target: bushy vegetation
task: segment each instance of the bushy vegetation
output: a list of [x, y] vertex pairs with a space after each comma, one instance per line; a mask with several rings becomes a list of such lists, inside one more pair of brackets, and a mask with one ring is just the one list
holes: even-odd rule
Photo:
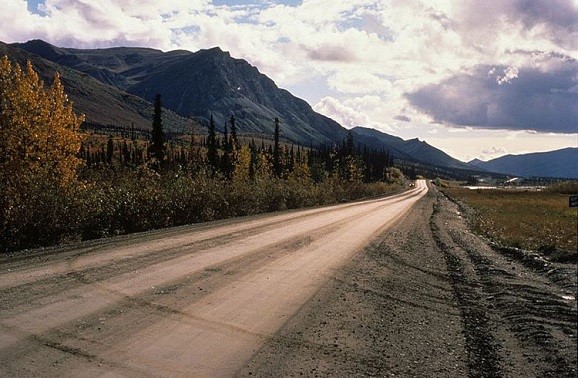
[[69, 226], [66, 219], [74, 215], [74, 209], [69, 204], [68, 197], [72, 198], [78, 190], [77, 170], [82, 161], [77, 156], [82, 137], [78, 131], [83, 119], [74, 114], [65, 94], [58, 75], [54, 79], [52, 86], [46, 89], [29, 62], [23, 71], [18, 64], [12, 65], [6, 56], [0, 59], [0, 250], [9, 248], [16, 240], [31, 239], [42, 240], [42, 243], [51, 243], [63, 233]]
[[206, 139], [192, 136], [186, 140], [164, 142], [160, 112], [160, 96], [155, 103], [154, 121], [155, 137], [153, 141], [140, 139], [132, 135], [103, 136], [83, 134], [78, 131], [82, 118], [74, 115], [57, 77], [51, 89], [46, 90], [29, 64], [25, 73], [3, 58], [0, 105], [1, 202], [0, 215], [0, 251], [9, 251], [134, 232], [265, 212], [329, 204], [384, 195], [401, 189], [405, 180], [400, 171], [392, 166], [388, 154], [383, 151], [356, 151], [350, 138], [338, 146], [323, 146], [316, 149], [291, 146], [279, 142], [279, 122], [275, 119], [276, 131], [273, 144], [257, 146], [253, 140], [243, 143], [238, 140], [234, 118], [222, 137], [217, 135], [213, 124]]
[[557, 251], [567, 251], [563, 260], [576, 261], [578, 220], [576, 208], [569, 208], [568, 199], [565, 188], [571, 184], [564, 184], [544, 191], [530, 191], [498, 189], [484, 189], [472, 190], [454, 186], [443, 189], [444, 193], [466, 204], [472, 211], [469, 218], [475, 231], [503, 245], [542, 252], [546, 254], [551, 254]]
[[545, 191], [549, 193], [565, 194], [572, 195], [578, 195], [578, 181], [562, 181], [550, 185], [545, 188]]

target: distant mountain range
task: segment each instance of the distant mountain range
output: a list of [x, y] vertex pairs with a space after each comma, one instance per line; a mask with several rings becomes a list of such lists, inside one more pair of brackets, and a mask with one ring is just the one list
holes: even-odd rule
[[[232, 114], [236, 117], [239, 134], [271, 138], [274, 130], [274, 118], [280, 118], [283, 139], [306, 146], [341, 143], [349, 131], [331, 119], [315, 112], [307, 102], [278, 87], [273, 81], [244, 60], [232, 58], [229, 53], [217, 48], [192, 52], [181, 50], [166, 52], [148, 48], [71, 49], [57, 47], [40, 40], [33, 40], [25, 43], [5, 44], [0, 42], [0, 55], [6, 55], [23, 65], [29, 59], [45, 81], [50, 82], [55, 72], [60, 72], [66, 90], [74, 104], [77, 112], [86, 114], [87, 122], [96, 125], [130, 127], [133, 123], [137, 129], [150, 129], [152, 108], [151, 101], [157, 93], [161, 94], [164, 108], [163, 123], [168, 132], [191, 132], [191, 124], [203, 133], [211, 115], [215, 118], [218, 130], [222, 130]], [[435, 167], [427, 170], [450, 176], [462, 177], [470, 172], [487, 168], [474, 164], [464, 163], [418, 139], [406, 140], [369, 128], [357, 127], [351, 130], [357, 146], [389, 150], [394, 158], [407, 163]]]
[[534, 153], [518, 155], [507, 155], [485, 162], [477, 159], [473, 160], [468, 163], [470, 165], [486, 171], [506, 174], [523, 177], [545, 177], [578, 179], [578, 148], [567, 148], [559, 150], [539, 153]]
[[476, 168], [469, 165], [454, 158], [423, 141], [416, 139], [407, 140], [384, 133], [374, 129], [361, 127], [356, 127], [351, 130], [356, 140], [359, 140], [369, 147], [378, 149], [387, 146], [391, 153], [400, 159], [411, 161], [417, 161], [435, 166], [457, 169], [471, 170]]

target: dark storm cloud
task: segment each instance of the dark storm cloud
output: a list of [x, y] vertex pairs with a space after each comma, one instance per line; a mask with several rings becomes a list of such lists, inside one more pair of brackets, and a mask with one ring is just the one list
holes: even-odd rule
[[503, 66], [481, 66], [472, 74], [458, 74], [437, 84], [430, 85], [406, 95], [411, 104], [418, 109], [432, 116], [436, 121], [459, 126], [468, 126], [489, 129], [530, 130], [539, 132], [574, 133], [578, 132], [578, 62], [571, 61], [553, 71], [546, 72], [532, 68], [520, 68], [515, 75], [504, 79], [513, 70]]
[[576, 48], [578, 42], [576, 39], [578, 32], [578, 8], [572, 0], [549, 0], [545, 1], [529, 0], [517, 0], [515, 4], [516, 13], [526, 29], [530, 29], [538, 25], [546, 26], [549, 31], [550, 37], [560, 45], [570, 48]]
[[577, 24], [578, 16], [578, 9], [572, 0], [544, 0], [540, 1], [534, 0], [519, 0], [514, 3], [516, 12], [527, 28], [530, 28], [538, 24], [547, 24], [576, 30], [578, 28]]

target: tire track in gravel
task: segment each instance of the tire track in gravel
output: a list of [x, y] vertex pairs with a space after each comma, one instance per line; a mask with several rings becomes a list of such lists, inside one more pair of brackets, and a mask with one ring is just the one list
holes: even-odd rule
[[563, 297], [563, 292], [544, 273], [532, 268], [528, 269], [525, 262], [505, 258], [477, 237], [466, 231], [457, 206], [440, 194], [430, 223], [438, 245], [445, 253], [454, 291], [462, 312], [469, 356], [470, 376], [509, 376], [576, 377], [576, 303]]

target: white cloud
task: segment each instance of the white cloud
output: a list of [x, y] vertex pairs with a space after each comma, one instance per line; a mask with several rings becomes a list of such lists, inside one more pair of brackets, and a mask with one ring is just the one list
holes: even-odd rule
[[327, 79], [330, 88], [342, 93], [359, 94], [364, 94], [381, 93], [386, 95], [390, 93], [393, 87], [391, 81], [372, 73], [356, 69], [350, 70], [340, 70], [338, 71]]
[[366, 125], [370, 122], [366, 114], [360, 112], [349, 106], [345, 105], [335, 98], [331, 97], [325, 97], [313, 107], [316, 111], [326, 115], [340, 123], [345, 127], [350, 128]]
[[214, 5], [210, 0], [45, 0], [41, 15], [29, 13], [25, 0], [3, 0], [0, 18], [0, 40], [7, 42], [20, 42], [39, 37], [57, 45], [69, 47], [146, 46], [166, 50], [180, 48], [194, 50], [219, 46], [236, 57], [248, 60], [281, 86], [298, 85], [302, 87], [323, 77], [324, 87], [337, 92], [317, 103], [316, 109], [343, 122], [346, 126], [363, 125], [402, 133], [405, 129], [426, 138], [431, 129], [431, 117], [408, 104], [404, 95], [459, 75], [473, 74], [480, 67], [508, 67], [491, 73], [499, 84], [514, 83], [522, 79], [517, 77], [529, 67], [547, 72], [578, 58], [578, 3], [567, 0], [533, 0], [531, 6], [524, 0], [501, 1], [421, 0], [304, 0], [294, 7], [271, 1], [253, 2], [229, 2], [236, 5]]
[[519, 70], [515, 67], [508, 67], [503, 70], [504, 75], [496, 77], [496, 82], [500, 85], [507, 83], [509, 84], [513, 81], [511, 80], [518, 78], [519, 72]]
[[491, 147], [482, 148], [481, 153], [478, 157], [481, 160], [487, 161], [504, 155], [508, 153], [504, 147], [495, 146], [491, 146]]

